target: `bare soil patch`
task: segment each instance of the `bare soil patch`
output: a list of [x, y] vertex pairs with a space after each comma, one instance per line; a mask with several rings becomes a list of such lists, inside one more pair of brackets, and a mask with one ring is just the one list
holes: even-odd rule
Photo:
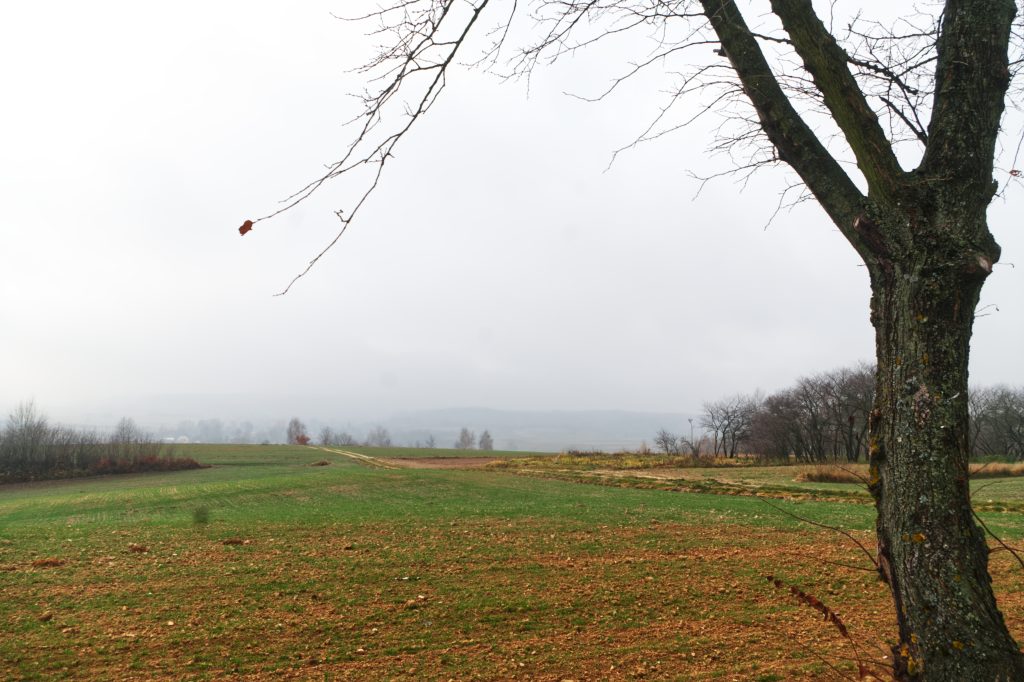
[[[566, 528], [535, 521], [466, 521], [414, 527], [379, 524], [295, 533], [237, 548], [208, 540], [154, 545], [150, 555], [92, 557], [66, 566], [66, 580], [26, 581], [6, 589], [26, 607], [14, 617], [22, 644], [7, 673], [30, 672], [39, 679], [114, 679], [377, 680], [676, 680], [847, 680], [856, 660], [882, 672], [886, 665], [886, 641], [895, 631], [888, 594], [856, 552], [833, 535], [731, 525], [698, 526], [652, 520], [627, 527]], [[1010, 628], [1020, 635], [1024, 592], [1009, 556], [993, 554], [993, 570]], [[838, 612], [850, 632], [849, 640], [787, 588], [791, 585]], [[768, 576], [782, 576], [786, 590], [769, 583]]]

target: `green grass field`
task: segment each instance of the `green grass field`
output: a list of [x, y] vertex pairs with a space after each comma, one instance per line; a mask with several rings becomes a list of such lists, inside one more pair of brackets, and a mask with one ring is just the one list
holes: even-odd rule
[[[381, 680], [828, 679], [831, 664], [852, 671], [851, 656], [880, 660], [883, 639], [892, 628], [887, 595], [852, 542], [833, 532], [806, 525], [751, 495], [696, 493], [548, 479], [501, 470], [377, 469], [315, 449], [277, 446], [196, 446], [186, 453], [214, 466], [209, 469], [0, 487], [0, 679], [225, 679]], [[798, 500], [771, 499], [769, 503], [798, 516], [849, 529], [870, 546], [871, 506], [812, 498]], [[763, 578], [770, 573], [817, 595], [842, 614], [855, 639], [856, 648]], [[1004, 553], [992, 555], [994, 573], [1010, 626], [1021, 636], [1022, 577]], [[1024, 516], [1009, 512], [983, 514], [991, 527], [1008, 539], [1024, 537]], [[1019, 499], [1024, 482], [1016, 478], [987, 488], [986, 495]], [[744, 474], [773, 485], [784, 469]], [[827, 491], [828, 484], [794, 484], [790, 485]], [[361, 449], [372, 456], [406, 457]]]

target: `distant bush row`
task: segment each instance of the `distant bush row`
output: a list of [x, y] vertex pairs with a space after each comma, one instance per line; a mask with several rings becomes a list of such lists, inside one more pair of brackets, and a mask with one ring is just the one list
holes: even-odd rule
[[[790, 387], [765, 396], [759, 392], [749, 395], [741, 394], [704, 404], [702, 416], [689, 420], [689, 438], [662, 429], [655, 438], [656, 447], [666, 454], [721, 455], [732, 458], [744, 453], [769, 461], [813, 464], [834, 461], [856, 462], [867, 460], [869, 416], [873, 408], [875, 384], [875, 367], [866, 363], [800, 378]], [[967, 397], [970, 421], [967, 445], [973, 458], [1005, 458], [1024, 461], [1024, 387], [972, 387]], [[694, 421], [700, 427], [695, 436]]]
[[122, 419], [112, 434], [106, 436], [49, 423], [45, 416], [40, 414], [32, 403], [24, 403], [16, 408], [9, 416], [7, 423], [0, 433], [0, 482], [15, 482], [107, 474], [178, 470], [200, 468], [201, 464], [189, 457], [177, 457], [170, 446], [158, 442], [140, 431], [131, 419]]

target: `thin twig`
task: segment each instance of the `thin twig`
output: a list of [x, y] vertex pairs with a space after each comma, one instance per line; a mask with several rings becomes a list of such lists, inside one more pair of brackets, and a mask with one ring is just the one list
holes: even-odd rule
[[1003, 549], [1007, 551], [1015, 558], [1022, 568], [1024, 568], [1024, 559], [1019, 552], [1005, 543], [1000, 537], [995, 534], [981, 518], [976, 511], [972, 508], [972, 513], [975, 518], [982, 527]]
[[801, 522], [818, 527], [836, 532], [843, 535], [853, 542], [869, 559], [874, 566], [878, 569], [879, 565], [875, 556], [855, 537], [850, 533], [840, 528], [805, 518], [791, 512], [769, 502], [763, 497], [757, 496], [754, 498], [759, 500], [766, 505], [781, 513]]

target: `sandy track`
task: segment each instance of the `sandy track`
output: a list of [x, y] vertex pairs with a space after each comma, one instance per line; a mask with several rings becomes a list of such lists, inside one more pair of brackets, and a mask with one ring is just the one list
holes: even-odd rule
[[369, 466], [387, 469], [405, 468], [416, 469], [477, 469], [499, 460], [493, 457], [448, 457], [426, 458], [379, 458], [344, 450], [322, 447], [316, 448], [330, 453], [344, 456]]
[[441, 457], [437, 458], [390, 458], [380, 460], [402, 468], [427, 469], [476, 469], [485, 467], [491, 463], [499, 460], [492, 457]]

